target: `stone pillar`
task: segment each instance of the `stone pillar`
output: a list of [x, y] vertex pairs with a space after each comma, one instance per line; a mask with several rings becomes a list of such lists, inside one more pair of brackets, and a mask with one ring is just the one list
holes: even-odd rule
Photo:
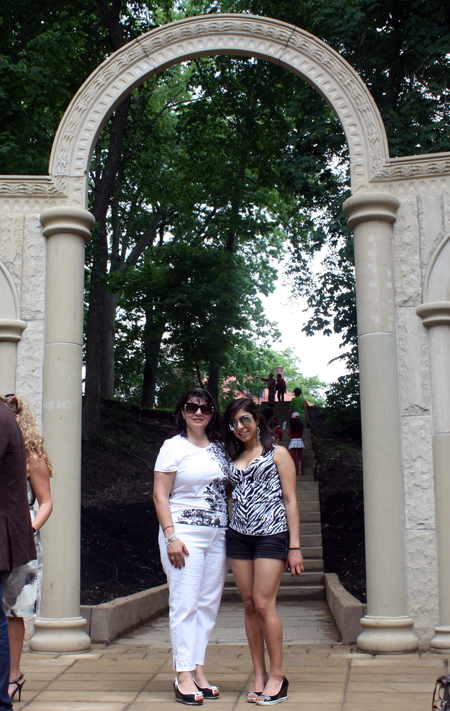
[[415, 310], [422, 317], [424, 326], [428, 328], [429, 339], [433, 433], [433, 454], [437, 553], [439, 596], [439, 626], [435, 628], [435, 636], [431, 641], [431, 647], [436, 650], [448, 653], [450, 649], [450, 487], [450, 301], [425, 303]]
[[26, 322], [16, 319], [0, 319], [0, 393], [3, 394], [15, 393], [16, 367], [16, 355], [17, 343], [22, 337], [22, 332], [27, 326]]
[[46, 315], [43, 394], [43, 430], [48, 451], [56, 475], [52, 481], [53, 513], [43, 530], [44, 564], [43, 592], [40, 615], [35, 624], [36, 632], [31, 641], [31, 650], [42, 652], [74, 652], [89, 649], [90, 639], [84, 630], [86, 622], [80, 615], [80, 536], [82, 360], [84, 273], [85, 244], [90, 238], [95, 219], [87, 210], [71, 207], [53, 207], [40, 214], [44, 234], [47, 238], [46, 281]]
[[361, 650], [373, 652], [403, 652], [415, 650], [419, 644], [412, 631], [413, 621], [407, 614], [403, 472], [401, 456], [401, 432], [393, 258], [392, 250], [393, 224], [399, 203], [397, 196], [381, 193], [364, 193], [350, 197], [344, 204], [344, 212], [354, 233], [358, 335], [360, 371], [361, 415], [363, 454], [365, 531], [367, 590], [367, 614], [361, 621], [363, 630], [356, 642]]

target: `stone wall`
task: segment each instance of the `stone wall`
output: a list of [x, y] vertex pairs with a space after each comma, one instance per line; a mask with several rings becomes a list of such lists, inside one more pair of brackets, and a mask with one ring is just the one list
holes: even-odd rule
[[16, 391], [28, 402], [40, 420], [42, 413], [42, 381], [44, 340], [46, 247], [38, 214], [0, 212], [0, 259], [10, 274], [18, 292], [21, 306], [20, 318], [28, 324], [17, 346]]
[[428, 333], [415, 309], [422, 304], [422, 291], [426, 272], [433, 254], [445, 236], [445, 214], [448, 209], [448, 196], [435, 192], [430, 184], [423, 184], [423, 194], [401, 195], [401, 203], [394, 229], [394, 253], [400, 381], [400, 391], [402, 422], [402, 446], [405, 504], [405, 526], [409, 612], [415, 622], [415, 632], [419, 637], [421, 646], [426, 648], [434, 634], [434, 628], [439, 622], [434, 488], [433, 469], [431, 396]]
[[[402, 429], [402, 449], [404, 480], [406, 560], [408, 587], [409, 614], [414, 618], [416, 631], [423, 649], [427, 647], [439, 622], [434, 489], [433, 484], [432, 425], [428, 334], [415, 310], [422, 302], [422, 290], [428, 266], [438, 246], [450, 231], [450, 202], [446, 192], [440, 194], [430, 180], [405, 192], [405, 184], [391, 183], [388, 191], [397, 193], [402, 200], [394, 228], [394, 254]], [[49, 203], [47, 198], [32, 206], [16, 205], [3, 203], [0, 212], [0, 259], [10, 274], [18, 293], [21, 306], [20, 318], [28, 323], [17, 348], [16, 391], [26, 399], [38, 416], [42, 416], [42, 381], [45, 315], [45, 240], [39, 220], [39, 212]]]

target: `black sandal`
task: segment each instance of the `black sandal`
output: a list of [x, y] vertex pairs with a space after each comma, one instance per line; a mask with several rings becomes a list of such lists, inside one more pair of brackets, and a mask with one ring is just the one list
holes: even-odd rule
[[188, 705], [203, 705], [203, 695], [201, 692], [189, 693], [184, 693], [179, 689], [178, 680], [177, 676], [173, 684], [174, 688], [176, 701]]
[[277, 694], [273, 695], [267, 695], [263, 693], [262, 695], [257, 698], [256, 704], [261, 706], [274, 705], [282, 702], [287, 700], [288, 696], [287, 696], [289, 684], [288, 680], [284, 677], [281, 683], [280, 689]]
[[214, 685], [209, 687], [201, 687], [193, 677], [194, 683], [198, 690], [202, 693], [205, 700], [214, 700], [218, 698], [220, 694], [219, 687]]
[[26, 681], [22, 672], [21, 674], [16, 680], [9, 682], [9, 686], [14, 686], [16, 687], [10, 697], [11, 703], [18, 692], [18, 699], [19, 703], [21, 700], [21, 696], [22, 688]]

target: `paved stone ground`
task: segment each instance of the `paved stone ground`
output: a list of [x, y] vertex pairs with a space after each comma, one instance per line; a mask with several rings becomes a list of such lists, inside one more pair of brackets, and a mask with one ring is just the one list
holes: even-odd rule
[[[448, 659], [429, 653], [387, 656], [360, 654], [354, 648], [340, 644], [325, 604], [317, 601], [298, 605], [279, 605], [285, 635], [284, 668], [290, 682], [288, 708], [297, 711], [429, 711], [436, 677], [448, 671]], [[27, 679], [21, 703], [15, 703], [13, 708], [34, 711], [164, 711], [181, 707], [175, 703], [172, 687], [174, 677], [170, 647], [168, 643], [168, 619], [161, 618], [111, 645], [95, 645], [90, 653], [77, 655], [48, 655], [24, 654], [22, 667]], [[217, 711], [238, 711], [248, 709], [246, 694], [252, 678], [251, 660], [243, 631], [243, 611], [239, 604], [225, 604], [221, 609], [208, 652], [206, 670], [211, 682], [221, 685], [221, 697], [216, 703]]]

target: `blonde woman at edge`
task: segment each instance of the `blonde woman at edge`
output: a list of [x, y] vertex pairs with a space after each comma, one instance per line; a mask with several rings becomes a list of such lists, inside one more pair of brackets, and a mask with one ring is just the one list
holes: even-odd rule
[[[42, 576], [42, 548], [39, 531], [52, 512], [53, 504], [50, 489], [50, 479], [53, 475], [52, 468], [43, 444], [43, 438], [40, 434], [38, 423], [27, 404], [19, 397], [13, 394], [9, 394], [0, 398], [11, 410], [23, 433], [27, 457], [27, 484], [30, 513], [35, 536], [37, 559], [14, 569], [9, 576], [3, 602], [5, 613], [8, 618], [11, 660], [9, 694], [12, 702], [17, 692], [20, 700], [22, 688], [26, 681], [20, 669], [20, 663], [25, 630], [23, 617], [35, 617], [39, 610]], [[36, 499], [39, 506], [37, 513], [34, 506]]]
[[154, 478], [154, 502], [160, 526], [159, 541], [162, 565], [167, 576], [169, 591], [169, 615], [174, 667], [177, 674], [174, 684], [176, 701], [189, 705], [202, 705], [204, 700], [218, 700], [219, 688], [209, 683], [204, 674], [205, 651], [216, 620], [226, 573], [225, 533], [228, 519], [227, 495], [228, 491], [228, 465], [223, 444], [218, 407], [208, 391], [196, 387], [180, 398], [175, 411], [176, 434], [164, 443], [156, 460]]

